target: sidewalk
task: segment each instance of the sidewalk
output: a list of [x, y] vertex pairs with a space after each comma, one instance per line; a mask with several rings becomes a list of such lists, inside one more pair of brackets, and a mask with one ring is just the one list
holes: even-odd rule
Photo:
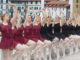
[[79, 53], [71, 55], [72, 56], [66, 56], [65, 58], [59, 59], [62, 60], [80, 60], [80, 51]]

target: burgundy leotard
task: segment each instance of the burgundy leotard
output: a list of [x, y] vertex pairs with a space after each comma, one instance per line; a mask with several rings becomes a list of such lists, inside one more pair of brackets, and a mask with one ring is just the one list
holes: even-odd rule
[[16, 28], [12, 29], [13, 35], [14, 35], [14, 39], [17, 43], [24, 44], [24, 40], [23, 33], [23, 27], [19, 27], [18, 29]]
[[31, 33], [32, 37], [32, 41], [33, 40], [36, 42], [39, 40], [43, 41], [46, 40], [42, 38], [40, 34], [41, 26], [41, 24], [33, 26], [32, 31], [32, 35]]
[[46, 40], [42, 38], [40, 34], [41, 26], [40, 24], [35, 26], [29, 25], [31, 26], [26, 26], [24, 29], [24, 38], [26, 43], [30, 40], [32, 40], [36, 42], [39, 40], [43, 41]]
[[0, 44], [0, 49], [12, 49], [16, 47], [17, 43], [18, 42], [14, 41], [12, 32], [11, 25], [4, 25], [2, 24], [0, 31], [1, 31], [2, 37]]
[[29, 40], [32, 40], [31, 36], [32, 32], [32, 25], [28, 26], [27, 25], [24, 29], [24, 38], [26, 44]]

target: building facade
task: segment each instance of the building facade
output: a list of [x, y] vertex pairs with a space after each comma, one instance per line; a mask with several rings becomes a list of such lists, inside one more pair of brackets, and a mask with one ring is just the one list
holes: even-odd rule
[[[17, 5], [17, 9], [21, 12], [21, 15], [24, 15], [24, 7], [27, 7], [30, 12], [31, 15], [32, 11], [29, 10], [32, 8], [36, 10], [38, 10], [42, 8], [43, 7], [45, 6], [41, 4], [43, 4], [49, 2], [51, 0], [0, 0], [0, 15], [6, 13], [7, 13], [12, 16], [13, 14], [13, 9], [8, 3], [8, 1], [12, 1], [11, 2], [16, 4]], [[45, 1], [45, 2], [44, 3], [44, 1]], [[10, 13], [9, 14], [9, 12], [10, 12]]]
[[80, 0], [73, 0], [73, 16], [75, 14], [79, 14], [80, 16]]
[[52, 1], [48, 3], [45, 4], [45, 7], [49, 7], [51, 9], [52, 13], [53, 20], [55, 17], [55, 12], [52, 10], [55, 8], [58, 16], [61, 17], [62, 17], [61, 13], [60, 12], [60, 8], [62, 10], [64, 14], [67, 18], [68, 19], [70, 15], [71, 14], [67, 11], [71, 9], [70, 8], [69, 1], [67, 0], [55, 0], [57, 1]]
[[8, 9], [9, 3], [8, 5], [8, 0], [0, 0], [0, 15], [6, 13], [8, 13], [9, 7]]
[[74, 14], [79, 14], [80, 16], [80, 0], [71, 0], [69, 1], [70, 7], [71, 17], [74, 17]]
[[[17, 10], [18, 8], [19, 12], [21, 12], [22, 17], [26, 17], [25, 16], [24, 8], [27, 7], [29, 11], [29, 14], [32, 14], [33, 11], [30, 9], [32, 8], [36, 10], [36, 11], [42, 8], [44, 8], [44, 4], [49, 3], [51, 1], [51, 2], [54, 1], [52, 2], [57, 1], [61, 2], [59, 1], [63, 2], [62, 1], [68, 2], [69, 0], [0, 0], [0, 15], [6, 13], [8, 13], [12, 18], [13, 14], [13, 8], [7, 3], [10, 1], [13, 3], [15, 3], [17, 6]], [[53, 11], [53, 8], [56, 8], [57, 10], [58, 15], [61, 16], [59, 11], [59, 7], [53, 6], [55, 7], [50, 7], [52, 14], [52, 15], [54, 19], [55, 15]], [[64, 11], [65, 16], [67, 16], [68, 18], [69, 14], [67, 14], [68, 11], [66, 7], [64, 7], [60, 8]]]

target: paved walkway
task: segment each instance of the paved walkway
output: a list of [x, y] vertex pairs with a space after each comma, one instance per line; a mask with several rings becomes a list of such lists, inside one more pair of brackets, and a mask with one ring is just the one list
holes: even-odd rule
[[76, 53], [78, 54], [74, 54], [70, 56], [66, 56], [66, 57], [59, 60], [80, 60], [80, 53]]
[[[62, 60], [80, 60], [80, 51], [79, 53], [71, 55], [72, 56], [67, 56], [63, 58], [63, 57], [59, 59]], [[4, 60], [2, 58], [2, 51], [0, 49], [0, 60]], [[24, 59], [22, 60], [26, 60], [28, 59]], [[54, 59], [52, 60], [57, 60], [55, 59]], [[15, 60], [15, 59], [14, 58], [14, 60]], [[33, 60], [33, 59], [32, 58], [32, 60]]]

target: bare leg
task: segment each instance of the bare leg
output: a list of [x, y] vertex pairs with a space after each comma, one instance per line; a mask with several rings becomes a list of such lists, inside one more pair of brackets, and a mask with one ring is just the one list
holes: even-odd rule
[[22, 55], [18, 55], [18, 60], [22, 60]]
[[66, 43], [68, 42], [64, 41], [63, 42], [63, 50], [62, 48], [63, 52], [63, 57], [65, 57], [65, 51]]
[[[16, 49], [16, 53], [13, 55], [13, 59], [14, 58], [17, 56], [21, 56], [24, 52], [28, 52], [29, 51], [29, 47], [25, 45], [18, 44], [15, 49]], [[20, 57], [20, 59], [21, 60], [23, 58]]]
[[30, 48], [28, 54], [27, 53], [28, 59], [29, 60], [31, 60], [31, 53], [30, 52], [35, 48], [36, 44], [37, 43], [31, 40], [29, 40], [27, 44], [29, 47]]
[[65, 57], [65, 46], [63, 46], [63, 57]]
[[57, 59], [58, 60], [59, 60], [60, 57], [59, 52], [59, 45], [56, 46], [56, 47]]
[[13, 60], [12, 53], [13, 55], [13, 50], [8, 50], [9, 58], [9, 60]]
[[41, 41], [39, 39], [35, 48], [32, 53], [34, 54], [35, 52], [43, 47], [44, 43]]
[[70, 55], [74, 54], [73, 53], [73, 45], [72, 47], [73, 44], [71, 42], [70, 47]]
[[34, 60], [37, 60], [36, 56], [38, 55], [36, 55], [37, 51], [34, 55], [33, 53], [34, 57]]
[[[52, 50], [52, 45], [51, 41], [47, 40], [44, 41], [45, 45], [45, 49], [47, 46], [49, 49], [49, 60], [52, 60], [51, 56]], [[46, 56], [46, 58], [47, 58], [47, 57]]]
[[41, 50], [39, 50], [38, 53], [39, 60], [41, 60]]
[[47, 60], [46, 49], [45, 47], [44, 50], [44, 58], [42, 59]]
[[69, 37], [69, 41], [70, 51], [70, 55], [74, 54], [73, 53], [73, 39], [74, 41], [73, 36], [71, 36]]
[[78, 44], [79, 40], [78, 42], [79, 39], [76, 38], [75, 42], [74, 40], [75, 48], [76, 51], [74, 52], [78, 53], [79, 51]]
[[26, 44], [30, 47], [31, 50], [35, 48], [36, 44], [37, 43], [31, 40], [28, 40], [30, 41]]
[[31, 60], [31, 53], [30, 52], [32, 51], [28, 51], [27, 54], [28, 60]]
[[4, 60], [8, 60], [8, 50], [2, 50], [3, 52], [3, 58]]
[[49, 60], [52, 60], [51, 55], [52, 51], [52, 47], [50, 45], [49, 48]]

